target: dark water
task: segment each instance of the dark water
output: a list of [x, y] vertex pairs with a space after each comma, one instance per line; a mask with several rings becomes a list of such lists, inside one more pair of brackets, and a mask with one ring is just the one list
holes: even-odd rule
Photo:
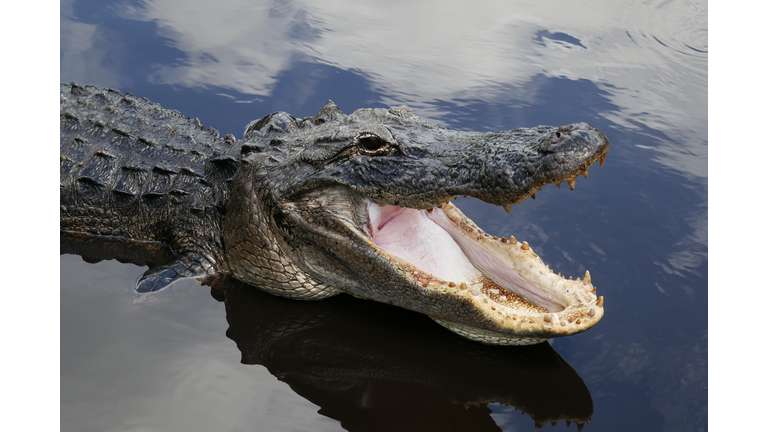
[[551, 419], [591, 420], [585, 431], [707, 431], [708, 276], [707, 67], [707, 2], [651, 1], [631, 5], [612, 1], [503, 3], [446, 7], [444, 3], [360, 5], [343, 3], [221, 1], [217, 3], [158, 0], [139, 2], [62, 1], [61, 6], [61, 81], [112, 87], [144, 97], [238, 137], [251, 120], [280, 109], [301, 117], [315, 114], [330, 97], [347, 114], [358, 108], [408, 104], [421, 116], [459, 130], [488, 130], [589, 121], [612, 141], [606, 164], [578, 180], [575, 191], [549, 186], [507, 216], [503, 210], [468, 198], [456, 204], [487, 232], [527, 240], [548, 265], [565, 274], [582, 275], [587, 269], [606, 303], [606, 317], [590, 331], [529, 348], [488, 347], [462, 340], [420, 315], [345, 297], [311, 303], [281, 300], [231, 282], [211, 287], [187, 280], [152, 296], [137, 297], [132, 286], [145, 269], [112, 261], [89, 264], [77, 256], [61, 255], [61, 428], [66, 431], [141, 430], [497, 430], [568, 429], [564, 420], [550, 426]]

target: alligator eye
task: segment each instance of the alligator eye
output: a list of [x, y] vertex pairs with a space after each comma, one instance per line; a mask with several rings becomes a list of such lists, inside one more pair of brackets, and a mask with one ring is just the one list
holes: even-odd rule
[[370, 152], [374, 152], [382, 149], [386, 147], [388, 143], [387, 141], [375, 135], [371, 134], [367, 134], [362, 136], [357, 139], [358, 146], [363, 149]]

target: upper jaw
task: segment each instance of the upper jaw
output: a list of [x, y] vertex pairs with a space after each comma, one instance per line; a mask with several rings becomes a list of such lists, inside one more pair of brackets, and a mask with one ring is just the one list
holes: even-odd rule
[[586, 174], [589, 167], [598, 161], [602, 164], [609, 149], [609, 141], [601, 132], [585, 122], [560, 127], [544, 126], [526, 129], [498, 132], [461, 132], [446, 130], [435, 138], [435, 142], [403, 145], [404, 157], [354, 158], [343, 166], [335, 167], [322, 175], [333, 183], [342, 184], [377, 202], [418, 209], [429, 209], [459, 196], [470, 196], [485, 202], [506, 208], [532, 197], [546, 185], [567, 183], [573, 190], [577, 176]]

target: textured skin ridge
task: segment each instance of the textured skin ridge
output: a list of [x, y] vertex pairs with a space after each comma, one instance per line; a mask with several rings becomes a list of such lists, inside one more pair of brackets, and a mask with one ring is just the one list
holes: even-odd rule
[[174, 253], [187, 256], [208, 271], [224, 257], [221, 248], [221, 211], [229, 197], [225, 181], [232, 173], [214, 163], [213, 158], [226, 152], [231, 144], [220, 137], [215, 129], [204, 130], [199, 120], [186, 118], [177, 111], [164, 109], [157, 104], [114, 90], [74, 84], [61, 84], [61, 91], [60, 226], [62, 231], [79, 232], [102, 236], [114, 236], [143, 241], [160, 241], [170, 245]]
[[[216, 263], [223, 263], [225, 257], [221, 236], [229, 193], [228, 183], [237, 168], [238, 160], [229, 153], [239, 156], [241, 144], [222, 139], [218, 131], [212, 128], [206, 130], [198, 119], [188, 119], [177, 111], [164, 109], [158, 104], [114, 90], [74, 84], [61, 84], [61, 231], [82, 232], [100, 236], [116, 236], [142, 241], [168, 243], [175, 254], [186, 256], [181, 267], [174, 270], [187, 277], [199, 273], [197, 263], [206, 272], [213, 273]], [[233, 201], [233, 206], [246, 205], [241, 214], [249, 216], [245, 220], [235, 217], [228, 221], [234, 234], [230, 257], [254, 265], [235, 269], [235, 275], [257, 284], [266, 291], [291, 298], [313, 300], [338, 294], [337, 290], [306, 274], [287, 257], [268, 227], [257, 196], [238, 188], [253, 183], [249, 181], [238, 184], [236, 193], [245, 199]]]

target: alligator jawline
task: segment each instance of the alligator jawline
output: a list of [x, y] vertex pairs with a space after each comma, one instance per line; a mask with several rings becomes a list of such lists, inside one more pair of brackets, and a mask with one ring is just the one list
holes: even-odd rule
[[[473, 327], [441, 317], [431, 317], [439, 323], [469, 338], [497, 344], [523, 344], [540, 342], [549, 337], [581, 332], [595, 324], [602, 316], [602, 298], [597, 298], [588, 271], [583, 280], [566, 280], [543, 263], [526, 242], [492, 236], [484, 232], [450, 202], [424, 210], [377, 204], [367, 199], [369, 224], [364, 231], [380, 253], [389, 257], [391, 261], [408, 263], [404, 270], [411, 280], [428, 289], [458, 294], [470, 301], [493, 321], [498, 331]], [[515, 337], [510, 334], [527, 334], [540, 337]]]

